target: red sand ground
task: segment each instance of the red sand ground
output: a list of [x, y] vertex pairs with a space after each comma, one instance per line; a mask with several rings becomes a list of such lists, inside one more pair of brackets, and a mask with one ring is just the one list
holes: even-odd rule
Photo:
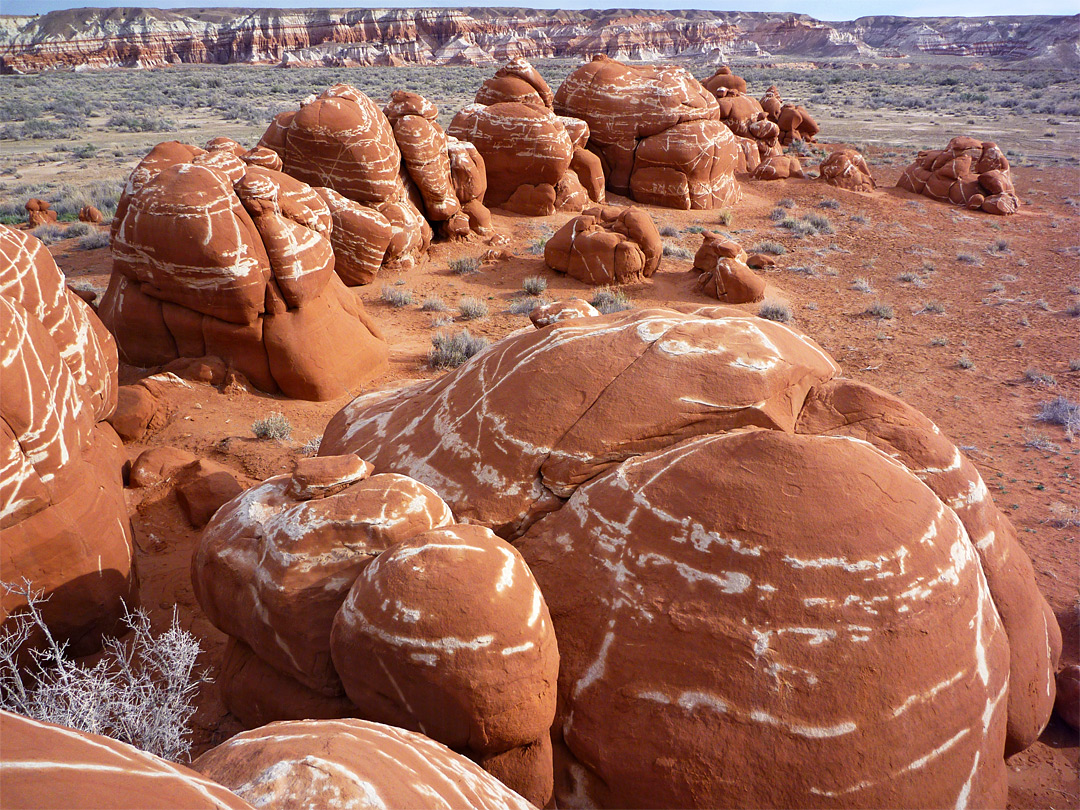
[[[1078, 530], [1051, 523], [1051, 504], [1080, 505], [1080, 441], [1065, 436], [1064, 429], [1034, 422], [1039, 404], [1059, 394], [1080, 399], [1080, 371], [1069, 371], [1070, 361], [1080, 361], [1080, 320], [1065, 311], [1080, 298], [1076, 214], [1069, 198], [1080, 188], [1080, 169], [1014, 168], [1014, 180], [1025, 205], [1010, 218], [968, 212], [891, 188], [903, 166], [874, 167], [882, 190], [868, 195], [842, 191], [808, 180], [742, 184], [745, 199], [735, 207], [730, 233], [747, 248], [767, 238], [789, 248], [768, 277], [770, 297], [788, 301], [798, 326], [832, 353], [847, 375], [900, 395], [932, 418], [977, 463], [997, 502], [1009, 514], [1032, 561], [1043, 592], [1059, 614], [1078, 600]], [[449, 259], [479, 255], [487, 247], [479, 244], [435, 244], [422, 267], [383, 278], [357, 292], [391, 339], [391, 368], [366, 391], [433, 375], [424, 365], [437, 313], [422, 312], [418, 305], [427, 296], [439, 295], [454, 315], [459, 296], [484, 298], [492, 314], [485, 320], [451, 324], [494, 339], [530, 325], [527, 318], [506, 311], [526, 276], [547, 278], [549, 299], [591, 295], [585, 286], [549, 270], [527, 247], [570, 216], [530, 219], [495, 213], [495, 223], [511, 240], [512, 260], [485, 265], [476, 275], [456, 276], [448, 268]], [[172, 445], [224, 463], [255, 480], [288, 471], [305, 444], [348, 399], [325, 403], [295, 402], [260, 394], [195, 385], [175, 392], [176, 413], [166, 427], [127, 449], [132, 460], [146, 447]], [[224, 647], [223, 636], [204, 619], [193, 597], [188, 564], [198, 533], [187, 525], [166, 485], [151, 491], [127, 490], [138, 544], [142, 598], [157, 620], [164, 623], [177, 603], [183, 623], [203, 641], [206, 665], [215, 668]], [[1010, 760], [1010, 807], [1064, 808], [1080, 806], [1077, 737], [1056, 716], [1038, 744]], [[625, 288], [637, 306], [673, 301], [710, 302], [695, 290], [690, 259], [665, 258], [652, 282]], [[71, 240], [53, 246], [57, 261], [72, 281], [89, 281], [103, 290], [110, 265], [108, 250], [78, 251]], [[239, 731], [238, 723], [224, 711], [214, 686], [202, 690], [195, 754]], [[790, 214], [822, 213], [831, 220], [836, 233], [795, 240], [767, 218], [781, 197], [795, 201]], [[274, 410], [285, 413], [294, 427], [290, 442], [254, 440], [250, 423]], [[659, 227], [717, 226], [719, 213], [650, 209]], [[380, 300], [381, 287], [399, 282], [414, 293], [414, 304], [397, 310]], [[700, 237], [683, 233], [664, 241], [696, 252]], [[865, 313], [878, 301], [892, 305], [895, 317], [886, 321]], [[1038, 434], [1050, 439], [1059, 451], [1030, 449], [1024, 444]], [[1055, 386], [1027, 381], [1028, 368], [1054, 377]], [[856, 278], [869, 281], [871, 294], [851, 289]], [[143, 372], [125, 367], [122, 381], [131, 382]], [[838, 210], [817, 207], [825, 198], [838, 201]], [[976, 256], [977, 265], [958, 262], [958, 253]], [[1007, 251], [987, 252], [999, 240], [1006, 240]], [[914, 273], [918, 283], [898, 281], [903, 273]], [[941, 314], [924, 309], [931, 301], [942, 305]], [[795, 267], [814, 267], [814, 275], [791, 271]], [[973, 361], [969, 370], [957, 365], [961, 356]]]

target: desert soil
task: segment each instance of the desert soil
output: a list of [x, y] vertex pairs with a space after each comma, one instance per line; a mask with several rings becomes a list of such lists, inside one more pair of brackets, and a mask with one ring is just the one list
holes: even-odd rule
[[[649, 209], [658, 226], [679, 229], [664, 242], [692, 256], [701, 240], [691, 227], [723, 229], [749, 249], [766, 239], [787, 247], [768, 276], [769, 298], [788, 303], [796, 325], [832, 353], [847, 375], [899, 395], [933, 419], [977, 464], [996, 501], [1013, 522], [1034, 565], [1039, 585], [1057, 613], [1070, 608], [1078, 600], [1078, 529], [1054, 521], [1055, 509], [1080, 505], [1080, 438], [1035, 420], [1040, 404], [1062, 394], [1076, 401], [1080, 390], [1080, 347], [1080, 321], [1066, 311], [1080, 299], [1075, 197], [1080, 186], [1080, 168], [1027, 166], [1014, 168], [1014, 182], [1025, 205], [1011, 218], [971, 213], [891, 188], [907, 160], [873, 146], [868, 151], [881, 190], [869, 195], [842, 191], [808, 180], [742, 184], [744, 195], [728, 228], [719, 225], [719, 212]], [[466, 328], [491, 340], [530, 326], [527, 317], [508, 312], [528, 276], [546, 278], [548, 300], [592, 296], [586, 286], [550, 270], [530, 247], [565, 222], [569, 214], [531, 220], [495, 211], [494, 220], [514, 257], [484, 265], [475, 274], [458, 276], [447, 267], [452, 259], [480, 255], [488, 246], [476, 243], [435, 244], [420, 268], [385, 275], [357, 292], [387, 335], [391, 346], [390, 369], [362, 390], [373, 390], [433, 376], [425, 361], [435, 332]], [[291, 401], [259, 393], [194, 385], [175, 390], [175, 412], [166, 427], [127, 448], [131, 460], [148, 447], [175, 446], [226, 464], [251, 480], [288, 472], [303, 447], [349, 399], [320, 403]], [[225, 638], [204, 619], [193, 597], [188, 564], [199, 533], [188, 525], [167, 486], [149, 490], [127, 490], [137, 542], [142, 599], [157, 621], [165, 624], [177, 604], [183, 624], [201, 639], [211, 673], [223, 652]], [[1009, 761], [1011, 808], [1062, 808], [1080, 805], [1077, 738], [1055, 717], [1038, 743]], [[674, 302], [711, 302], [695, 289], [690, 258], [666, 257], [653, 280], [623, 289], [638, 308]], [[85, 251], [66, 239], [51, 246], [58, 263], [71, 281], [104, 290], [110, 268], [109, 249]], [[211, 685], [201, 690], [194, 755], [240, 730]], [[827, 215], [835, 233], [796, 239], [768, 217], [782, 199], [792, 216]], [[294, 429], [288, 442], [254, 439], [251, 422], [275, 410], [286, 415]], [[455, 317], [459, 298], [482, 298], [491, 312], [485, 319], [434, 326], [437, 317]], [[384, 285], [412, 291], [414, 303], [396, 309], [381, 299]], [[449, 307], [446, 313], [422, 312], [420, 302], [438, 296]], [[944, 146], [948, 133], [919, 136], [924, 147]], [[878, 302], [893, 308], [888, 320], [866, 312]], [[147, 372], [122, 366], [122, 382], [130, 382]]]

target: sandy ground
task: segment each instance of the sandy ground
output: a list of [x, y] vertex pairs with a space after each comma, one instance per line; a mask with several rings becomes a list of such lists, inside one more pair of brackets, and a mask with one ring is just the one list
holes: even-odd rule
[[[808, 180], [742, 184], [744, 195], [728, 232], [748, 249], [765, 238], [787, 246], [777, 268], [767, 274], [770, 298], [789, 302], [797, 325], [832, 353], [846, 374], [901, 396], [933, 419], [977, 463], [995, 499], [1016, 526], [1042, 589], [1055, 611], [1066, 611], [1078, 599], [1078, 530], [1052, 524], [1052, 504], [1080, 505], [1080, 436], [1071, 441], [1062, 428], [1035, 422], [1039, 404], [1059, 395], [1080, 399], [1080, 344], [1080, 320], [1065, 311], [1079, 298], [1077, 210], [1066, 200], [1077, 193], [1080, 169], [1019, 167], [1013, 175], [1024, 206], [1010, 219], [970, 213], [892, 189], [903, 163], [874, 167], [881, 190], [869, 195], [843, 191]], [[464, 326], [493, 340], [531, 324], [507, 310], [527, 276], [547, 278], [549, 299], [591, 296], [587, 287], [550, 270], [527, 248], [570, 217], [527, 219], [495, 212], [496, 227], [510, 238], [511, 260], [485, 265], [475, 275], [457, 276], [447, 268], [451, 259], [482, 254], [485, 244], [434, 244], [426, 262], [411, 271], [389, 274], [357, 292], [391, 340], [391, 368], [365, 391], [433, 375], [425, 363], [432, 333]], [[303, 446], [349, 398], [327, 403], [307, 403], [198, 385], [176, 391], [176, 413], [163, 429], [127, 449], [132, 460], [146, 447], [172, 445], [224, 463], [255, 480], [288, 471]], [[202, 616], [193, 598], [188, 564], [198, 533], [188, 527], [167, 487], [146, 491], [127, 490], [139, 548], [138, 561], [144, 602], [162, 622], [178, 603], [183, 621], [203, 642], [211, 669], [220, 658], [224, 639]], [[1010, 808], [1065, 808], [1080, 805], [1077, 738], [1055, 717], [1037, 745], [1009, 760]], [[694, 288], [691, 260], [666, 258], [652, 281], [625, 288], [637, 307], [675, 301], [710, 302]], [[71, 280], [104, 289], [110, 264], [108, 250], [79, 251], [70, 240], [52, 246], [58, 263]], [[197, 722], [196, 753], [240, 730], [210, 685], [203, 690]], [[794, 202], [794, 216], [815, 212], [828, 215], [836, 233], [795, 240], [767, 217], [782, 197]], [[694, 254], [701, 237], [684, 230], [693, 226], [717, 227], [718, 213], [649, 209], [658, 225], [678, 228], [681, 235], [664, 240]], [[487, 319], [433, 328], [436, 314], [420, 311], [419, 303], [430, 295], [442, 298], [454, 316], [460, 296], [481, 297], [491, 310]], [[283, 411], [294, 427], [287, 443], [253, 439], [250, 423], [270, 411]], [[397, 309], [380, 300], [383, 285], [397, 285], [414, 292], [414, 304]], [[865, 313], [876, 301], [892, 306], [894, 317], [886, 320]], [[1038, 436], [1050, 442], [1048, 451], [1026, 446]], [[1031, 383], [1024, 374], [1036, 368], [1048, 381]], [[121, 377], [129, 383], [143, 372], [124, 367]], [[855, 279], [865, 280], [872, 292], [853, 290]], [[819, 208], [821, 200], [836, 200], [838, 209]], [[975, 264], [960, 262], [959, 254], [974, 256]]]

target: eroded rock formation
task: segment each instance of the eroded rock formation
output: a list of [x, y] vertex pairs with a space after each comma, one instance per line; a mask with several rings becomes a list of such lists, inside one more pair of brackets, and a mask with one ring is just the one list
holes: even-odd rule
[[776, 122], [780, 130], [780, 143], [785, 146], [797, 141], [814, 142], [819, 131], [819, 127], [816, 122], [803, 106], [785, 103], [781, 108]]
[[706, 294], [724, 303], [733, 304], [751, 303], [763, 300], [766, 287], [764, 280], [750, 269], [748, 256], [740, 245], [721, 234], [704, 231], [702, 235], [703, 241], [694, 258], [693, 271], [697, 274], [696, 285]]
[[[403, 390], [359, 398], [333, 417], [323, 438], [322, 453], [362, 453], [379, 470], [410, 475], [439, 489], [457, 516], [516, 540], [549, 605], [560, 647], [559, 708], [555, 724], [556, 801], [601, 806], [786, 806], [907, 804], [1005, 806], [1007, 783], [1003, 757], [1032, 743], [1050, 716], [1060, 636], [1011, 524], [995, 505], [975, 467], [929, 420], [890, 394], [838, 377], [839, 367], [814, 342], [788, 327], [724, 307], [661, 308], [570, 320], [509, 336], [454, 372]], [[754, 772], [744, 763], [765, 759], [780, 766]]]
[[226, 786], [253, 806], [283, 809], [300, 807], [413, 808], [448, 810], [467, 807], [479, 810], [536, 810], [532, 805], [467, 759], [418, 733], [360, 720], [312, 720], [300, 722], [282, 722], [239, 734], [197, 758], [191, 768]]
[[569, 74], [555, 95], [554, 108], [557, 113], [582, 119], [589, 125], [588, 149], [599, 156], [609, 190], [643, 203], [682, 209], [708, 209], [733, 204], [741, 197], [735, 178], [739, 152], [734, 136], [722, 122], [716, 98], [683, 68], [626, 65], [601, 55]]
[[549, 267], [591, 285], [625, 284], [651, 277], [657, 270], [662, 254], [663, 244], [654, 222], [646, 211], [633, 207], [602, 206], [585, 210], [581, 215], [570, 220], [547, 241], [544, 250], [545, 261]]
[[751, 179], [761, 181], [769, 181], [796, 178], [805, 178], [806, 176], [798, 159], [795, 155], [773, 154], [762, 161], [758, 167], [751, 172]]
[[765, 112], [760, 102], [746, 94], [746, 81], [732, 73], [728, 67], [722, 65], [715, 74], [704, 82], [703, 86], [716, 96], [722, 120], [736, 136], [740, 152], [738, 168], [739, 172], [752, 172], [762, 160], [771, 155], [781, 153], [779, 142], [779, 127]]
[[581, 211], [587, 204], [604, 201], [602, 170], [595, 156], [584, 150], [590, 132], [583, 121], [560, 118], [552, 111], [552, 92], [540, 74], [525, 59], [514, 59], [505, 65], [478, 90], [474, 101], [455, 116], [449, 128], [450, 134], [474, 145], [482, 157], [487, 170], [488, 204], [528, 216], [547, 216], [558, 210]]
[[970, 137], [959, 136], [952, 139], [943, 150], [920, 151], [916, 161], [906, 168], [897, 183], [898, 187], [941, 201], [945, 201], [974, 210], [1003, 215], [1015, 213], [1020, 202], [1012, 182], [1009, 162], [999, 147], [993, 142], [982, 142]]
[[841, 149], [831, 153], [822, 162], [819, 169], [819, 179], [828, 184], [851, 191], [868, 192], [873, 191], [876, 187], [876, 183], [865, 160], [861, 154], [852, 149]]
[[[56, 639], [68, 642], [72, 654], [92, 653], [124, 614], [124, 602], [133, 607], [138, 602], [131, 533], [124, 497], [121, 470], [125, 459], [118, 437], [106, 421], [117, 403], [117, 351], [113, 338], [87, 304], [66, 288], [62, 275], [44, 244], [29, 234], [0, 225], [0, 513], [0, 567], [4, 581], [18, 586], [25, 577], [34, 591], [44, 591], [47, 600], [39, 606], [42, 616]], [[21, 594], [0, 593], [0, 622], [26, 604]]]
[[240, 159], [228, 147], [208, 151], [172, 141], [156, 146], [134, 170], [120, 200], [113, 226], [113, 271], [98, 313], [117, 339], [122, 359], [136, 366], [157, 366], [182, 357], [218, 356], [243, 374], [258, 388], [296, 398], [318, 400], [337, 397], [382, 371], [388, 351], [380, 332], [365, 312], [362, 304], [334, 272], [335, 259], [330, 238], [334, 224], [326, 201], [310, 187], [290, 176]]

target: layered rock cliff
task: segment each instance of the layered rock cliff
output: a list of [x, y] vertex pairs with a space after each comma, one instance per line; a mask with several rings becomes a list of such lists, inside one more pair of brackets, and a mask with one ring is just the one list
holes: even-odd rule
[[1057, 66], [1080, 64], [1080, 17], [919, 18], [871, 17], [827, 24], [804, 15], [741, 12], [616, 10], [582, 11], [500, 8], [426, 9], [187, 9], [109, 8], [64, 10], [33, 17], [0, 16], [0, 72], [161, 66], [180, 63], [262, 63], [346, 65], [471, 63], [512, 58], [583, 57], [602, 52], [619, 59], [648, 60], [703, 56], [718, 60], [740, 55], [788, 55], [814, 59], [845, 57], [896, 57], [919, 53], [1010, 60], [1042, 60]]

